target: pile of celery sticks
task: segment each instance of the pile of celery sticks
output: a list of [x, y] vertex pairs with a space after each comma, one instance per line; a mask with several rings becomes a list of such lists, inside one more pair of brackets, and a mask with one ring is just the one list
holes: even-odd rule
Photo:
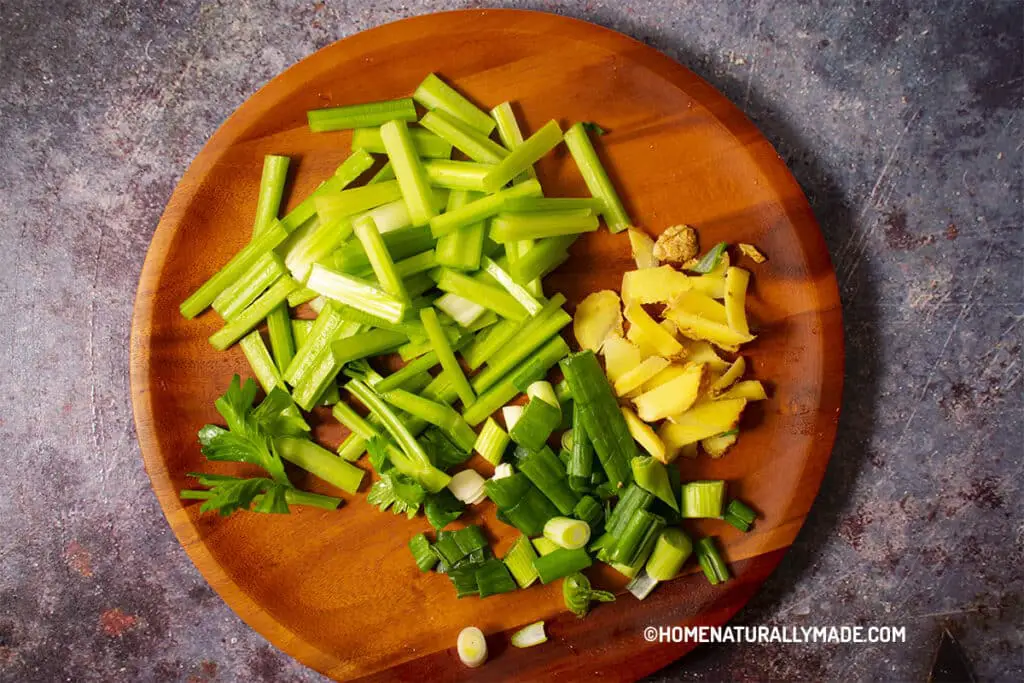
[[[446, 572], [461, 595], [486, 596], [567, 577], [566, 600], [579, 613], [592, 600], [612, 599], [577, 574], [597, 557], [633, 579], [637, 596], [676, 574], [693, 550], [712, 583], [728, 578], [728, 570], [710, 538], [694, 544], [674, 523], [686, 516], [717, 516], [746, 530], [754, 513], [737, 500], [725, 507], [723, 482], [680, 484], [678, 469], [640, 455], [597, 357], [590, 351], [572, 354], [560, 331], [571, 322], [561, 294], [544, 295], [541, 279], [568, 258], [568, 248], [581, 234], [598, 229], [600, 217], [612, 233], [626, 229], [631, 223], [589, 139], [593, 124], [577, 123], [564, 132], [553, 119], [525, 140], [508, 101], [486, 113], [431, 73], [410, 98], [312, 111], [307, 116], [312, 132], [352, 130], [352, 154], [307, 197], [279, 219], [289, 159], [273, 155], [265, 159], [252, 237], [248, 244], [179, 307], [189, 319], [212, 307], [225, 323], [209, 340], [220, 351], [238, 342], [267, 398], [256, 404], [257, 385], [235, 379], [216, 405], [228, 428], [206, 424], [198, 434], [207, 459], [262, 466], [267, 476], [246, 478], [194, 473], [203, 488], [182, 491], [183, 498], [203, 500], [202, 511], [288, 512], [290, 504], [335, 508], [339, 498], [298, 491], [288, 480], [285, 460], [352, 494], [360, 488], [365, 470], [351, 464], [365, 454], [377, 477], [367, 496], [373, 505], [412, 517], [422, 510], [436, 532], [433, 542], [420, 533], [409, 544], [419, 568]], [[584, 198], [546, 198], [532, 165], [564, 141], [592, 196]], [[466, 508], [488, 498], [496, 504], [499, 518], [523, 532], [503, 559], [495, 559], [479, 527], [444, 531]], [[350, 433], [335, 454], [312, 441], [303, 412], [325, 404]], [[472, 469], [459, 469], [475, 450], [497, 468], [487, 481]], [[396, 352], [406, 365], [384, 377], [367, 361]], [[505, 430], [490, 416], [525, 391], [530, 397], [525, 407], [506, 413]], [[557, 456], [547, 445], [551, 435], [571, 427]], [[312, 320], [293, 317], [292, 309], [307, 304], [318, 315]], [[566, 379], [554, 387], [545, 378], [559, 363]], [[345, 402], [351, 397], [368, 411], [365, 415]], [[259, 328], [265, 322], [269, 349]]]

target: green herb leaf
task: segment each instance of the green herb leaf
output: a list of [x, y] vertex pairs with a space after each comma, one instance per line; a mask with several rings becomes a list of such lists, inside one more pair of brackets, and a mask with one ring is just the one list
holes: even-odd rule
[[303, 417], [300, 409], [295, 404], [288, 392], [278, 387], [273, 389], [252, 413], [253, 418], [262, 430], [271, 437], [306, 437], [310, 431], [310, 427]]
[[381, 479], [373, 484], [367, 496], [367, 501], [371, 504], [376, 506], [382, 511], [389, 509], [395, 514], [405, 514], [410, 519], [416, 515], [426, 496], [425, 490], [411, 478], [394, 471], [389, 471], [381, 474]]
[[289, 487], [277, 483], [267, 478], [239, 478], [227, 476], [190, 473], [189, 476], [194, 478], [202, 485], [208, 487], [210, 496], [200, 508], [201, 512], [215, 511], [224, 516], [229, 515], [238, 510], [250, 510], [255, 497], [263, 495], [254, 511], [266, 513], [288, 513], [289, 511], [285, 496], [286, 491]]

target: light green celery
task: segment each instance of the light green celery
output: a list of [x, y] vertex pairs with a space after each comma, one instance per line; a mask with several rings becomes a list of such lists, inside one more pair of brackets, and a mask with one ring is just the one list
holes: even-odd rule
[[285, 276], [278, 280], [249, 306], [209, 338], [211, 345], [218, 350], [226, 349], [255, 327], [276, 307], [286, 301], [288, 294], [299, 286], [292, 278]]
[[[412, 340], [398, 349], [398, 353], [403, 361], [408, 362], [419, 357], [432, 350], [432, 345], [429, 338]], [[464, 334], [460, 328], [456, 325], [441, 325], [449, 342], [453, 349], [460, 345], [463, 340]], [[417, 316], [420, 314], [421, 310], [417, 310]], [[422, 308], [430, 308], [429, 304]]]
[[378, 329], [372, 329], [333, 342], [331, 346], [334, 360], [339, 366], [352, 361], [385, 353], [396, 348], [407, 340], [405, 336], [399, 333], [388, 330]]
[[395, 262], [394, 267], [396, 273], [404, 280], [414, 275], [428, 271], [438, 266], [435, 250], [428, 250], [399, 261]]
[[[438, 241], [436, 250], [438, 263], [457, 270], [475, 271], [479, 268], [486, 232], [485, 222], [481, 221], [460, 228], [444, 235]], [[481, 194], [469, 191], [456, 189], [449, 194], [446, 211], [452, 211], [480, 198]]]
[[500, 464], [505, 450], [510, 442], [510, 437], [494, 419], [489, 417], [486, 421], [478, 436], [473, 448], [486, 460], [494, 466]]
[[472, 338], [468, 335], [496, 324], [502, 319], [493, 311], [484, 311], [486, 312], [469, 325], [465, 327], [465, 332], [469, 333], [464, 337], [467, 344]]
[[294, 358], [282, 375], [285, 381], [294, 386], [298, 378], [308, 373], [318, 357], [325, 349], [329, 349], [330, 343], [346, 323], [333, 304], [328, 304], [321, 312], [307, 332], [296, 334], [297, 338], [304, 338], [299, 344]]
[[296, 307], [308, 302], [318, 297], [317, 293], [305, 287], [301, 287], [293, 291], [287, 298], [287, 302], [290, 307]]
[[366, 326], [384, 329], [399, 333], [411, 339], [425, 339], [426, 336], [422, 326], [418, 320], [405, 320], [395, 323], [372, 314], [335, 302], [334, 305], [343, 319], [350, 322], [356, 322]]
[[346, 402], [339, 402], [332, 407], [332, 415], [353, 434], [368, 440], [373, 438], [379, 435], [378, 430], [359, 414]]
[[459, 272], [443, 268], [438, 276], [437, 289], [454, 294], [495, 312], [503, 317], [515, 320], [519, 320], [528, 316], [527, 311], [516, 299], [501, 288], [483, 283]]
[[290, 161], [289, 157], [274, 155], [266, 155], [264, 159], [253, 227], [253, 237], [257, 236], [261, 233], [278, 218]]
[[442, 110], [464, 122], [468, 125], [486, 135], [490, 133], [495, 127], [495, 122], [466, 98], [431, 72], [417, 88], [413, 95], [413, 99], [429, 110]]
[[[393, 260], [400, 260], [435, 247], [435, 241], [427, 227], [411, 227], [382, 234], [383, 240]], [[369, 273], [371, 268], [368, 256], [361, 243], [357, 240], [352, 240], [335, 250], [333, 255], [334, 267], [341, 272], [352, 274]]]
[[582, 123], [576, 123], [565, 132], [564, 140], [592, 196], [602, 202], [604, 206], [602, 214], [611, 232], [616, 233], [633, 226], [606, 171], [602, 165]]
[[454, 384], [465, 409], [475, 401], [475, 395], [457, 360], [447, 337], [437, 317], [436, 311], [432, 308], [425, 308], [420, 311], [420, 319], [423, 324], [433, 350], [437, 355], [440, 363]]
[[424, 167], [431, 185], [456, 190], [470, 190], [480, 192], [484, 191], [484, 179], [494, 166], [472, 162], [443, 160], [445, 161], [429, 161], [425, 163]]
[[646, 563], [646, 572], [653, 579], [657, 581], [667, 581], [677, 576], [693, 550], [692, 540], [681, 529], [673, 527], [662, 530]]
[[596, 214], [603, 210], [603, 205], [600, 200], [593, 198], [557, 198], [535, 197], [525, 197], [506, 201], [503, 210], [510, 213], [524, 213], [577, 210], [589, 210]]
[[493, 192], [504, 186], [515, 177], [533, 166], [533, 164], [559, 144], [562, 139], [562, 131], [556, 121], [551, 120], [523, 142], [512, 149], [510, 153], [493, 168], [484, 180], [484, 189]]
[[486, 368], [473, 377], [473, 386], [477, 392], [487, 389], [529, 357], [532, 352], [543, 345], [546, 341], [557, 335], [560, 330], [571, 322], [571, 316], [561, 308], [561, 303], [553, 305], [555, 301], [564, 301], [564, 297], [558, 294], [547, 303], [542, 311], [531, 318], [515, 335], [514, 342], [504, 346], [488, 359]]
[[515, 282], [511, 275], [503, 269], [494, 261], [488, 257], [483, 258], [483, 270], [492, 277], [526, 310], [529, 315], [535, 315], [541, 311], [543, 307], [525, 288]]
[[253, 301], [270, 285], [287, 272], [281, 258], [275, 252], [266, 252], [240, 277], [230, 286], [222, 291], [212, 303], [212, 308], [225, 320], [233, 318]]
[[281, 458], [313, 474], [327, 482], [349, 493], [356, 493], [363, 478], [365, 472], [306, 438], [283, 437], [274, 440], [274, 446]]
[[407, 384], [414, 378], [438, 365], [439, 361], [435, 352], [431, 351], [408, 363], [402, 368], [389, 375], [375, 385], [375, 389], [381, 393], [398, 388], [407, 388]]
[[[506, 101], [491, 110], [491, 116], [496, 122], [499, 138], [504, 146], [511, 151], [523, 143], [524, 138], [510, 103]], [[536, 177], [535, 170], [531, 164], [520, 174], [513, 179], [513, 183], [516, 184]]]
[[451, 210], [433, 218], [430, 222], [430, 228], [433, 235], [438, 238], [459, 228], [477, 223], [497, 214], [502, 210], [504, 202], [510, 198], [542, 196], [541, 185], [533, 179], [521, 184], [472, 201], [456, 209]]
[[462, 354], [470, 370], [476, 370], [495, 353], [511, 341], [527, 321], [501, 320], [495, 326], [479, 333], [473, 341]]
[[586, 209], [552, 212], [538, 212], [518, 214], [506, 213], [499, 214], [492, 219], [489, 234], [492, 240], [500, 244], [522, 240], [547, 238], [595, 231], [598, 226], [598, 217]]
[[455, 294], [447, 293], [434, 300], [433, 305], [448, 316], [461, 327], [465, 328], [469, 326], [486, 312], [485, 308], [477, 304]]
[[190, 296], [180, 304], [179, 309], [182, 316], [186, 318], [193, 318], [210, 306], [216, 297], [250, 269], [263, 256], [284, 241], [288, 233], [280, 223], [274, 223], [237, 253], [232, 259]]
[[352, 225], [349, 218], [344, 217], [312, 221], [295, 232], [284, 250], [284, 261], [295, 280], [303, 282], [308, 278], [310, 268], [315, 263], [324, 260], [352, 234]]
[[325, 132], [379, 126], [391, 120], [415, 121], [417, 114], [414, 102], [411, 97], [392, 100], [380, 101], [313, 110], [307, 112], [309, 128], [313, 132]]
[[411, 222], [417, 226], [427, 224], [437, 213], [430, 187], [421, 162], [413, 146], [407, 125], [401, 121], [391, 121], [381, 126], [381, 136], [389, 159], [392, 165], [404, 199], [407, 205]]
[[293, 384], [292, 396], [298, 406], [309, 411], [318, 401], [324, 400], [326, 394], [334, 383], [342, 367], [333, 354], [332, 342], [355, 335], [360, 331], [361, 327], [358, 323], [347, 322], [340, 326], [324, 346], [318, 349], [312, 361], [305, 372], [297, 376]]
[[404, 287], [401, 274], [396, 271], [395, 265], [385, 244], [372, 218], [365, 215], [353, 223], [353, 229], [357, 238], [367, 254], [371, 267], [378, 282], [383, 290], [401, 302], [409, 302], [409, 297]]
[[267, 317], [268, 334], [275, 363], [279, 370], [287, 368], [295, 354], [295, 345], [287, 303], [285, 302], [274, 308]]
[[334, 174], [322, 183], [280, 221], [282, 225], [288, 233], [293, 232], [316, 214], [315, 203], [317, 197], [340, 191], [353, 182], [374, 165], [374, 158], [364, 150], [357, 150], [350, 155], [336, 170]]
[[276, 386], [288, 390], [274, 363], [259, 331], [254, 330], [240, 340], [239, 345], [242, 349], [254, 374], [259, 382], [265, 393], [270, 393]]
[[316, 263], [311, 270], [307, 283], [309, 288], [327, 297], [392, 322], [402, 321], [406, 307], [404, 302], [370, 283], [329, 269]]
[[444, 431], [463, 451], [471, 451], [475, 442], [476, 436], [472, 429], [458, 413], [448, 405], [423, 398], [403, 389], [395, 389], [387, 392], [380, 392], [383, 399], [395, 407], [438, 427]]
[[450, 143], [457, 149], [474, 161], [487, 164], [496, 164], [509, 154], [507, 150], [489, 138], [484, 134], [472, 128], [456, 118], [442, 111], [430, 111], [419, 120], [420, 125]]
[[568, 247], [577, 239], [579, 235], [566, 235], [557, 237], [552, 237], [536, 241], [531, 249], [525, 253], [518, 256], [513, 262], [510, 258], [510, 273], [515, 281], [521, 284], [525, 284], [538, 279], [555, 269], [559, 265], [569, 258]]
[[720, 518], [722, 514], [726, 486], [723, 480], [691, 481], [682, 485], [681, 496], [681, 517], [686, 518]]
[[334, 220], [359, 213], [402, 199], [403, 195], [397, 180], [391, 180], [344, 190], [339, 192], [317, 197], [315, 203], [317, 213], [321, 220]]
[[[450, 157], [453, 146], [427, 130], [421, 129], [409, 129], [410, 136], [417, 153], [424, 158], [446, 159]], [[352, 131], [352, 149], [363, 149], [369, 152], [382, 154], [386, 152], [380, 133], [379, 128], [359, 128]]]
[[400, 199], [371, 209], [362, 214], [371, 217], [377, 226], [379, 231], [384, 234], [407, 228], [412, 225], [404, 199]]

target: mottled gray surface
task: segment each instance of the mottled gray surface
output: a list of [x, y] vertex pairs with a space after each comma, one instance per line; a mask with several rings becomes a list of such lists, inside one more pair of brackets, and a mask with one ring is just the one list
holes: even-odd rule
[[[941, 624], [952, 624], [982, 679], [1022, 680], [1022, 568], [1021, 479], [1024, 285], [1021, 194], [1023, 9], [1019, 2], [610, 2], [533, 2], [530, 6], [594, 20], [642, 39], [688, 65], [726, 93], [753, 118], [790, 164], [821, 221], [841, 281], [848, 343], [848, 385], [838, 444], [818, 501], [796, 547], [738, 620], [746, 624], [905, 624], [909, 643], [896, 646], [708, 646], [654, 679], [924, 679]], [[320, 680], [252, 632], [212, 593], [172, 536], [149, 488], [135, 442], [128, 397], [127, 346], [135, 284], [152, 230], [177, 179], [219, 123], [261, 84], [295, 61], [338, 38], [402, 16], [480, 3], [412, 0], [264, 5], [256, 2], [4, 2], [0, 2], [0, 297], [6, 315], [0, 436], [7, 462], [0, 489], [0, 679], [14, 681], [89, 680]]]

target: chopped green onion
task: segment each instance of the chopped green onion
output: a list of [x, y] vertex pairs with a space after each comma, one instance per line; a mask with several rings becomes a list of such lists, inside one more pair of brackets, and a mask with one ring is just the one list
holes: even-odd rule
[[510, 405], [502, 408], [502, 414], [505, 424], [507, 430], [511, 431], [522, 417], [525, 407], [521, 405]]
[[224, 350], [240, 339], [262, 321], [276, 307], [286, 301], [288, 294], [300, 286], [294, 280], [287, 276], [283, 276], [262, 294], [250, 305], [209, 338], [211, 345], [218, 350]]
[[274, 440], [274, 447], [281, 458], [313, 474], [327, 482], [349, 493], [356, 493], [364, 475], [363, 471], [306, 438], [281, 437]]
[[526, 588], [533, 584], [539, 577], [533, 563], [537, 556], [530, 541], [526, 536], [520, 535], [513, 543], [502, 560], [505, 564], [520, 588]]
[[569, 258], [568, 248], [580, 235], [566, 235], [557, 237], [551, 237], [537, 241], [533, 247], [510, 264], [510, 272], [514, 280], [522, 285], [542, 277], [555, 269]]
[[457, 641], [457, 651], [460, 659], [465, 666], [472, 668], [476, 668], [482, 665], [486, 661], [488, 652], [486, 641], [482, 632], [477, 627], [467, 627], [460, 631]]
[[721, 480], [712, 480], [710, 481], [694, 481], [682, 485], [681, 497], [682, 503], [681, 512], [682, 518], [722, 518], [725, 490], [725, 482]]
[[714, 270], [718, 265], [728, 245], [724, 242], [720, 242], [715, 245], [705, 254], [701, 258], [693, 267], [689, 268], [690, 271], [706, 274]]
[[466, 98], [431, 72], [417, 88], [413, 95], [413, 99], [427, 109], [443, 111], [467, 124], [476, 130], [486, 135], [490, 133], [495, 127], [495, 122]]
[[665, 465], [654, 458], [646, 456], [636, 456], [631, 463], [633, 476], [636, 484], [648, 491], [667, 504], [674, 510], [679, 511], [679, 506], [671, 486], [667, 469]]
[[645, 567], [647, 575], [657, 581], [667, 581], [677, 576], [685, 562], [692, 552], [693, 546], [691, 539], [680, 528], [672, 527], [662, 530]]
[[576, 123], [565, 132], [564, 140], [581, 173], [588, 188], [593, 197], [600, 200], [604, 206], [602, 213], [611, 232], [616, 233], [629, 227], [632, 223], [625, 210], [606, 171], [602, 165], [582, 123]]
[[494, 165], [460, 161], [441, 160], [425, 162], [424, 168], [431, 185], [456, 190], [484, 192], [484, 179]]
[[583, 422], [583, 409], [582, 404], [573, 401], [573, 428], [571, 432], [573, 436], [569, 462], [567, 466], [567, 472], [570, 487], [573, 491], [580, 492], [591, 489], [590, 482], [593, 470], [594, 449]]
[[562, 141], [562, 131], [556, 121], [551, 120], [520, 145], [515, 146], [507, 156], [499, 162], [487, 176], [484, 182], [485, 190], [493, 192], [505, 185], [515, 177], [533, 167], [532, 165]]
[[536, 315], [544, 308], [525, 288], [515, 282], [513, 278], [493, 260], [488, 257], [482, 257], [483, 270], [492, 277], [526, 310], [529, 315]]
[[756, 514], [754, 510], [738, 499], [733, 499], [726, 507], [725, 512], [723, 517], [726, 522], [743, 532], [747, 532], [756, 518]]
[[[414, 147], [419, 156], [426, 158], [446, 159], [450, 157], [452, 149], [451, 145], [427, 130], [417, 128], [413, 128], [408, 130]], [[385, 154], [386, 150], [378, 127], [371, 128], [358, 128], [353, 130], [352, 137], [352, 150], [363, 149], [371, 153]]]
[[517, 590], [517, 584], [506, 565], [502, 561], [495, 559], [489, 559], [476, 569], [476, 579], [480, 597], [485, 598], [497, 594], [511, 592]]
[[253, 236], [258, 236], [278, 218], [290, 161], [289, 157], [274, 155], [265, 155], [261, 177], [253, 227]]
[[254, 330], [240, 340], [239, 344], [263, 390], [268, 394], [276, 387], [286, 388], [285, 384], [266, 347], [259, 331]]
[[559, 513], [549, 500], [520, 472], [508, 477], [487, 480], [485, 487], [487, 495], [495, 504], [506, 521], [528, 536], [541, 534], [547, 520]]
[[544, 446], [535, 451], [525, 453], [517, 463], [520, 470], [555, 506], [561, 515], [568, 515], [572, 513], [579, 499], [578, 495], [569, 488], [565, 469], [558, 457], [548, 447]]
[[[517, 121], [510, 102], [504, 102], [491, 110], [490, 114], [496, 123], [499, 137], [502, 143], [509, 151], [513, 151], [525, 141]], [[531, 164], [513, 180], [514, 184], [536, 177], [536, 172]]]
[[381, 126], [381, 137], [393, 168], [409, 211], [409, 215], [414, 225], [418, 226], [425, 225], [436, 215], [433, 196], [424, 169], [414, 148], [405, 121], [389, 121]]
[[730, 577], [728, 569], [716, 546], [712, 537], [706, 537], [699, 540], [695, 546], [695, 550], [699, 564], [709, 582], [713, 585], [727, 581]]
[[436, 287], [442, 291], [457, 295], [482, 307], [494, 311], [503, 317], [518, 320], [527, 317], [527, 312], [519, 302], [511, 295], [501, 288], [485, 284], [462, 273], [442, 267]]
[[232, 284], [221, 292], [212, 302], [212, 307], [225, 321], [235, 317], [251, 303], [265, 290], [287, 272], [283, 261], [279, 255], [271, 250], [262, 256]]
[[465, 506], [446, 488], [436, 493], [427, 495], [424, 504], [424, 513], [432, 527], [438, 531], [461, 516]]
[[603, 526], [604, 518], [604, 507], [589, 495], [585, 495], [580, 498], [573, 511], [573, 516], [587, 523], [592, 530], [599, 529]]
[[560, 548], [552, 552], [537, 558], [534, 563], [542, 583], [546, 584], [591, 566], [592, 560], [584, 548], [570, 549]]
[[541, 380], [533, 382], [527, 387], [526, 392], [530, 398], [537, 398], [544, 401], [553, 406], [561, 410], [561, 406], [556, 397], [554, 389], [549, 382]]
[[559, 546], [550, 540], [542, 536], [531, 540], [531, 543], [539, 556], [544, 556], [559, 549]]
[[433, 568], [436, 564], [438, 560], [437, 556], [432, 552], [430, 544], [424, 533], [418, 533], [410, 540], [408, 545], [417, 566], [421, 572], [426, 572]]
[[474, 449], [486, 460], [494, 466], [499, 465], [503, 455], [510, 441], [508, 434], [503, 430], [493, 418], [488, 418], [476, 439]]
[[459, 472], [454, 475], [448, 485], [448, 490], [461, 502], [467, 504], [475, 504], [481, 501], [485, 495], [485, 480], [478, 473], [471, 469], [467, 469]]
[[511, 213], [500, 213], [492, 219], [489, 234], [492, 240], [500, 244], [525, 240], [547, 238], [597, 231], [598, 219], [589, 209], [580, 210], [541, 212], [515, 214]]
[[520, 629], [511, 636], [511, 643], [514, 647], [521, 648], [527, 648], [547, 642], [547, 636], [544, 630], [545, 621], [538, 621]]
[[519, 420], [509, 430], [509, 436], [513, 441], [529, 450], [534, 451], [542, 448], [551, 434], [561, 421], [561, 415], [559, 409], [540, 399], [532, 399], [526, 406]]
[[606, 522], [606, 530], [613, 539], [621, 536], [630, 520], [640, 513], [647, 510], [654, 499], [653, 495], [633, 483], [627, 487], [612, 511]]
[[457, 392], [465, 408], [471, 406], [476, 397], [455, 356], [433, 308], [425, 308], [420, 311], [420, 317], [425, 329], [431, 345], [438, 357], [441, 365], [454, 383]]
[[475, 130], [464, 122], [440, 110], [434, 110], [429, 112], [420, 119], [419, 124], [452, 145], [474, 161], [489, 164], [496, 164], [508, 155], [508, 151], [487, 137], [485, 133]]
[[[627, 585], [627, 590], [639, 600], [644, 600], [657, 586], [660, 582], [652, 577], [644, 570], [640, 570], [633, 578], [631, 582]], [[625, 568], [632, 571], [630, 566]]]
[[476, 223], [493, 216], [502, 211], [504, 202], [509, 199], [542, 196], [542, 188], [535, 178], [521, 184], [472, 201], [456, 209], [450, 210], [431, 219], [430, 226], [432, 234], [436, 237], [440, 237], [459, 228]]
[[591, 529], [585, 521], [563, 517], [554, 517], [546, 522], [543, 533], [545, 537], [563, 548], [572, 549], [583, 548], [590, 539]]
[[611, 592], [592, 589], [589, 579], [583, 573], [574, 573], [565, 578], [562, 585], [563, 597], [566, 607], [580, 618], [584, 618], [589, 611], [591, 602], [615, 602], [615, 596]]
[[355, 309], [363, 311], [395, 323], [402, 320], [407, 306], [404, 302], [370, 283], [352, 276], [334, 271], [316, 263], [312, 268], [306, 285], [320, 294], [340, 302]]
[[609, 553], [609, 559], [622, 564], [633, 566], [646, 561], [652, 551], [658, 536], [665, 525], [665, 519], [649, 511], [639, 511], [627, 522], [614, 547]]
[[415, 121], [417, 116], [413, 98], [403, 98], [394, 100], [373, 102], [307, 111], [307, 115], [309, 127], [312, 132], [325, 132], [379, 126], [392, 120]]

